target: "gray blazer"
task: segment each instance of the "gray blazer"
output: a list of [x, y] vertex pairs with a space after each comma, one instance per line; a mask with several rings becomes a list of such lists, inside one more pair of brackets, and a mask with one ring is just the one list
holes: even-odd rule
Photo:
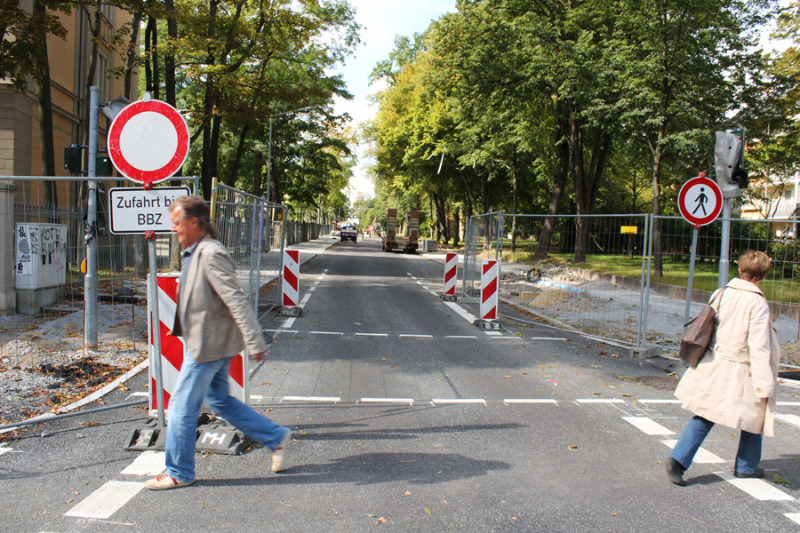
[[267, 347], [261, 328], [244, 293], [239, 286], [235, 272], [235, 264], [220, 241], [205, 236], [200, 242], [192, 255], [186, 278], [181, 281], [180, 294], [172, 334], [183, 336], [185, 345], [195, 362], [208, 362], [240, 354], [245, 347], [249, 354], [265, 352]]

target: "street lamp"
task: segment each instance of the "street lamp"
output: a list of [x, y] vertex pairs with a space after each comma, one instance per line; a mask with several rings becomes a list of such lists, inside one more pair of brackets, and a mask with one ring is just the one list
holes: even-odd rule
[[315, 108], [319, 106], [308, 106], [302, 108], [296, 109], [274, 114], [269, 116], [269, 130], [268, 153], [268, 163], [267, 186], [266, 201], [269, 205], [270, 197], [271, 171], [272, 166], [271, 161], [272, 135], [273, 130], [272, 119], [289, 114], [307, 111]]

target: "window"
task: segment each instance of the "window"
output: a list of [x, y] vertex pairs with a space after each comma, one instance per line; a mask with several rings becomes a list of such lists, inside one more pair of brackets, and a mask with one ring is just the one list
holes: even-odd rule
[[784, 199], [788, 201], [791, 201], [793, 198], [793, 191], [792, 189], [788, 189], [784, 191]]
[[96, 75], [97, 84], [100, 88], [99, 98], [101, 103], [109, 101], [110, 89], [111, 82], [109, 69], [110, 67], [108, 57], [99, 52]]

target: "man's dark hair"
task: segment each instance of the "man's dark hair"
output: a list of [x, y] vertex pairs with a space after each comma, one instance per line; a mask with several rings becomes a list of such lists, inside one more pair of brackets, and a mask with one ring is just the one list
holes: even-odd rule
[[181, 218], [185, 220], [193, 218], [197, 218], [205, 234], [213, 238], [217, 238], [217, 232], [210, 220], [210, 209], [207, 203], [202, 197], [196, 196], [181, 196], [171, 203], [169, 208], [170, 212], [179, 207], [182, 209]]

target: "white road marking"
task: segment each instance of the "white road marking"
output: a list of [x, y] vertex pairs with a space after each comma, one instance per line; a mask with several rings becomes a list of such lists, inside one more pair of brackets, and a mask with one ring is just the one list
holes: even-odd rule
[[786, 422], [795, 426], [800, 427], [800, 416], [795, 415], [791, 415], [777, 414], [774, 415], [776, 419]]
[[282, 329], [266, 329], [266, 328], [262, 330], [265, 331], [275, 333], [291, 333], [296, 334], [300, 332], [298, 330]]
[[287, 318], [287, 319], [281, 326], [282, 329], [278, 331], [285, 331], [293, 326], [296, 319], [296, 317], [289, 317], [291, 318]]
[[430, 403], [434, 406], [438, 405], [455, 404], [481, 404], [485, 406], [488, 405], [484, 399], [432, 399]]
[[310, 293], [306, 293], [305, 297], [302, 300], [299, 305], [301, 308], [305, 306], [309, 299], [310, 299], [311, 295]]
[[263, 399], [263, 395], [255, 395], [251, 394], [250, 396], [250, 400], [252, 401], [256, 401], [256, 403], [260, 403]]
[[415, 400], [408, 398], [374, 398], [364, 397], [360, 399], [360, 402], [365, 403], [380, 403], [403, 404], [408, 404], [409, 406], [413, 406]]
[[517, 404], [552, 404], [557, 405], [557, 400], [553, 399], [504, 399], [503, 401], [504, 405]]
[[309, 287], [308, 292], [311, 293], [315, 291], [316, 290], [316, 286], [311, 286], [313, 287]]
[[632, 416], [621, 417], [626, 421], [646, 434], [651, 435], [672, 435], [674, 432], [651, 419], [647, 417], [639, 416], [640, 417]]
[[364, 333], [358, 332], [353, 334], [356, 336], [361, 336], [380, 337], [388, 337], [388, 334], [382, 333]]
[[678, 404], [681, 402], [676, 399], [640, 399], [638, 403], [645, 404]]
[[800, 513], [784, 513], [784, 517], [785, 516], [790, 520], [794, 521], [795, 523], [800, 524]]
[[288, 401], [310, 402], [329, 403], [337, 403], [341, 401], [341, 397], [333, 397], [311, 396], [284, 396], [279, 402]]
[[793, 406], [795, 407], [800, 406], [800, 402], [792, 401], [777, 401], [776, 404], [778, 406]]
[[[693, 461], [694, 463], [705, 464], [723, 464], [728, 462], [726, 460], [701, 447], [700, 447], [697, 452]], [[660, 441], [672, 450], [678, 441], [675, 439], [668, 439]]]
[[66, 516], [86, 518], [104, 519], [108, 518], [123, 506], [144, 488], [144, 482], [131, 482], [109, 481], [63, 515]]
[[760, 479], [746, 478], [735, 478], [731, 472], [715, 472], [716, 475], [753, 497], [762, 501], [797, 501], [793, 497], [778, 489], [772, 485]]
[[161, 474], [166, 470], [165, 461], [165, 452], [161, 451], [144, 451], [127, 467], [120, 473], [124, 475], [134, 475], [138, 476], [153, 475], [153, 476]]
[[558, 341], [567, 341], [567, 338], [547, 337], [531, 337], [531, 340], [539, 340]]
[[502, 336], [503, 334], [503, 332], [499, 331], [484, 331], [484, 333], [488, 336]]
[[476, 317], [464, 309], [460, 306], [453, 302], [445, 302], [444, 303], [463, 318], [469, 322], [470, 324], [474, 323], [477, 319]]
[[0, 455], [13, 451], [14, 450], [6, 445], [0, 445]]
[[433, 338], [433, 336], [432, 335], [422, 334], [399, 334], [399, 337], [404, 338]]
[[477, 340], [478, 338], [477, 336], [473, 336], [465, 335], [464, 336], [458, 335], [449, 335], [451, 336], [447, 336], [444, 338], [453, 339], [468, 339]]
[[575, 402], [582, 404], [615, 404], [624, 403], [624, 401], [620, 399], [598, 399], [590, 398], [588, 399], [576, 399]]
[[344, 332], [321, 331], [319, 331], [313, 330], [308, 332], [309, 334], [330, 335], [340, 335], [338, 336], [344, 335]]

